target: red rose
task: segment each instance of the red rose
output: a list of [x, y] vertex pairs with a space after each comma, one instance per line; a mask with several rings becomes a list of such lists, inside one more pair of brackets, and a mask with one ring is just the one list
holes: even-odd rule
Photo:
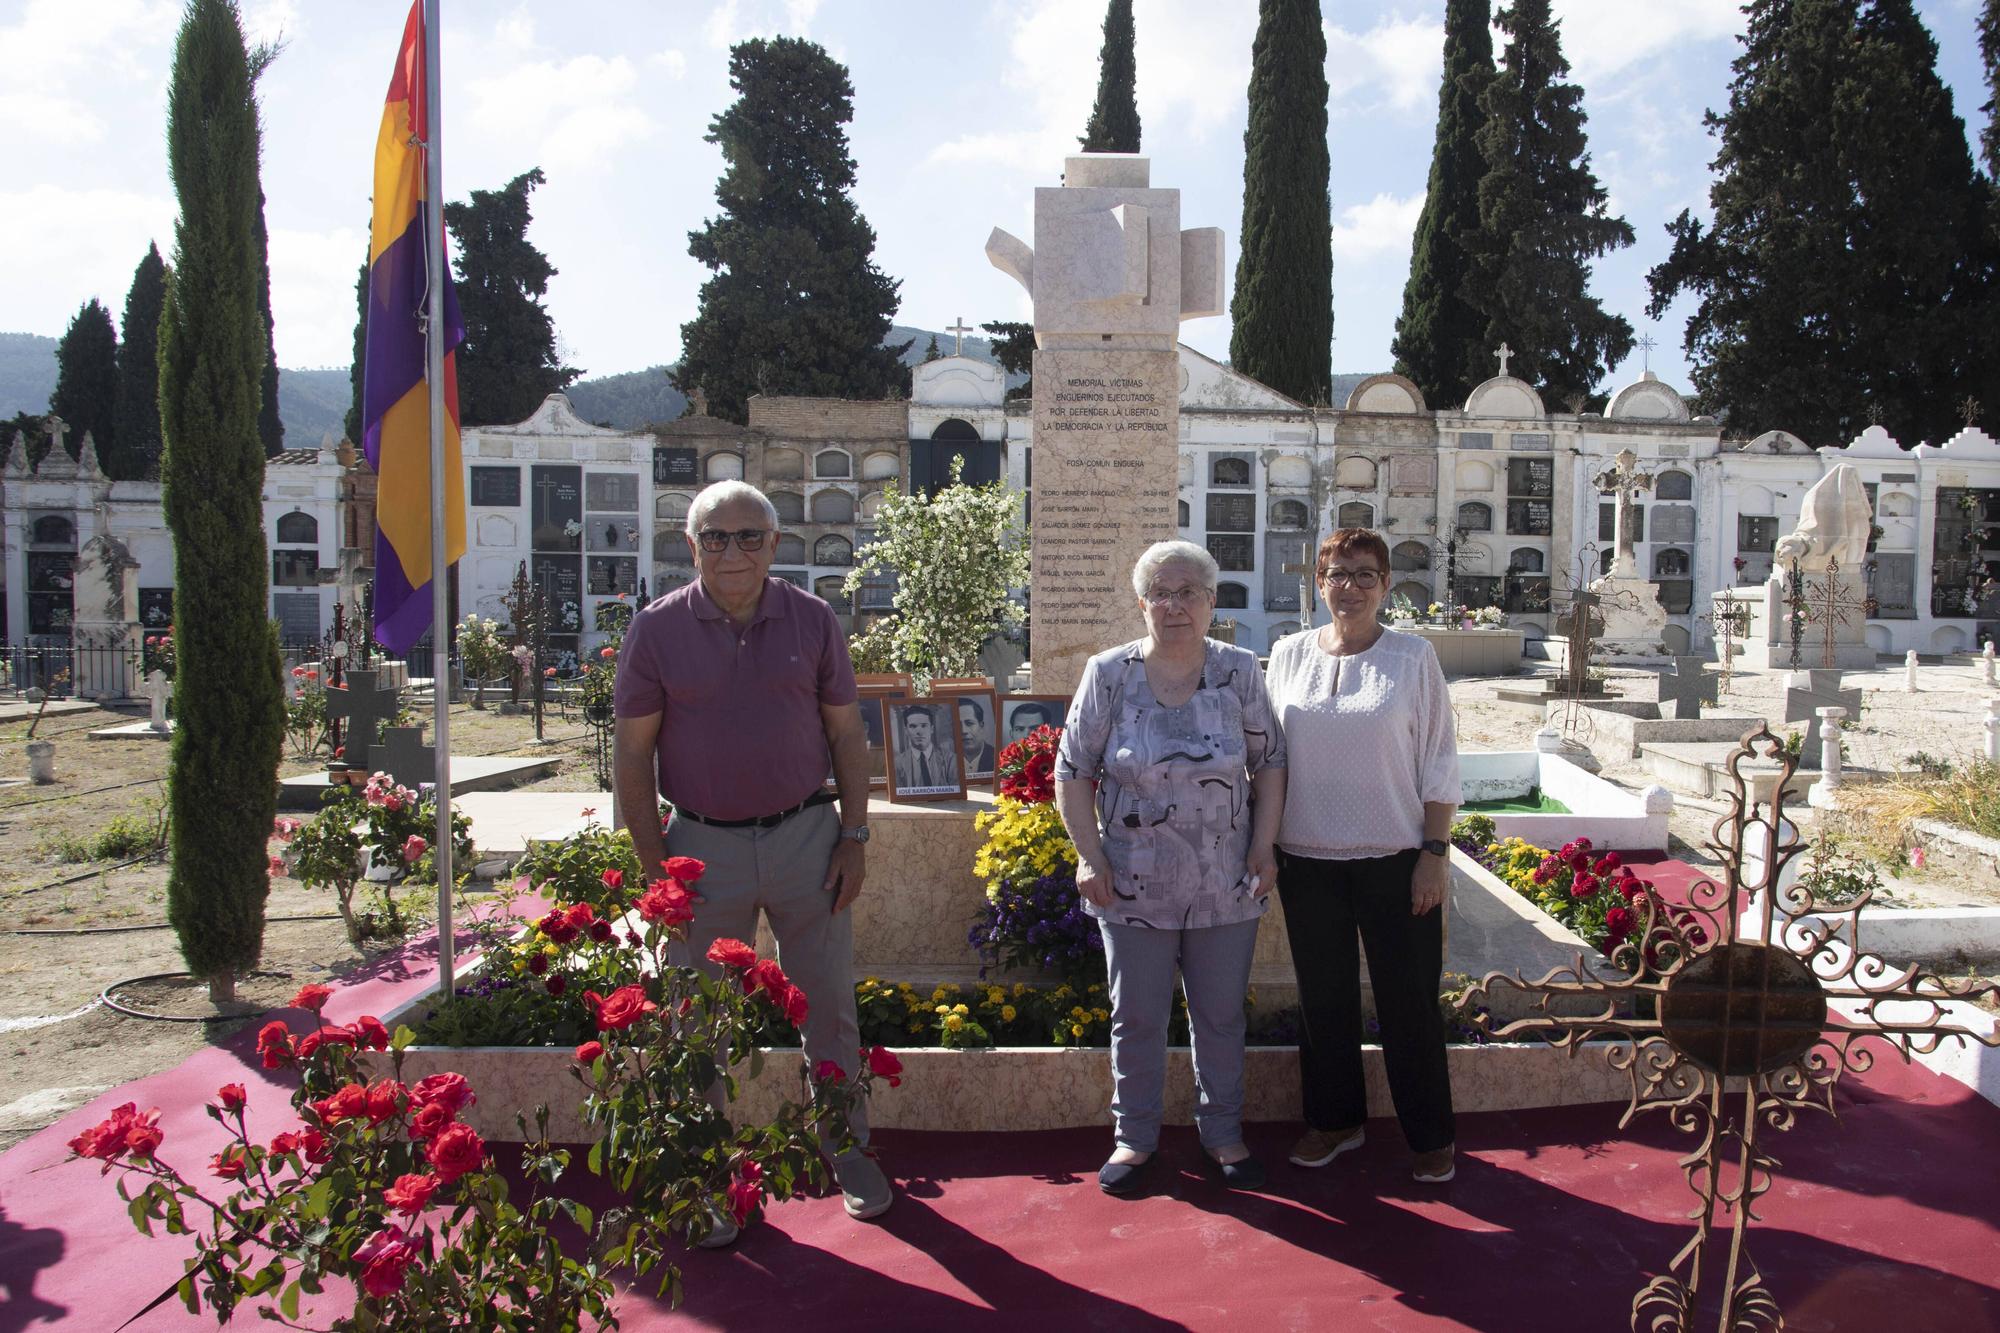
[[321, 1044], [348, 1046], [358, 1046], [360, 1042], [359, 1034], [354, 1028], [343, 1025], [330, 1025], [321, 1028], [315, 1035]]
[[418, 1257], [417, 1247], [410, 1242], [402, 1228], [393, 1225], [385, 1227], [352, 1253], [353, 1261], [363, 1267], [362, 1284], [368, 1296], [379, 1299], [392, 1295], [404, 1286], [406, 1268]]
[[300, 1136], [294, 1132], [286, 1131], [274, 1136], [270, 1145], [269, 1152], [276, 1157], [298, 1152], [300, 1148]]
[[224, 1084], [218, 1091], [217, 1097], [222, 1109], [226, 1112], [234, 1113], [242, 1111], [247, 1101], [247, 1095], [244, 1086], [239, 1083]]
[[575, 1049], [574, 1056], [579, 1063], [590, 1064], [603, 1055], [604, 1051], [602, 1043], [592, 1039], [581, 1044]]
[[414, 1216], [424, 1210], [440, 1183], [437, 1177], [426, 1174], [403, 1174], [384, 1191], [385, 1202], [398, 1212], [408, 1216]]
[[553, 997], [559, 997], [564, 994], [567, 988], [567, 978], [559, 973], [548, 977], [544, 983], [547, 993]]
[[422, 1141], [433, 1139], [454, 1123], [454, 1114], [441, 1103], [421, 1104], [410, 1117], [409, 1130], [412, 1139]]
[[131, 1124], [126, 1130], [125, 1143], [126, 1150], [135, 1157], [144, 1158], [152, 1157], [163, 1140], [163, 1132], [152, 1120], [142, 1117]]
[[70, 1140], [67, 1146], [78, 1156], [104, 1161], [107, 1174], [114, 1160], [128, 1151], [135, 1151], [132, 1145], [135, 1131], [152, 1131], [139, 1136], [139, 1141], [148, 1145], [140, 1155], [149, 1155], [162, 1139], [155, 1128], [159, 1112], [158, 1108], [151, 1108], [143, 1114], [138, 1112], [135, 1103], [128, 1103], [114, 1110], [110, 1118]]
[[900, 1086], [900, 1077], [903, 1067], [900, 1060], [893, 1051], [881, 1046], [867, 1048], [865, 1054], [869, 1070], [873, 1074], [887, 1079], [891, 1088]]
[[622, 888], [624, 877], [622, 869], [613, 868], [605, 870], [602, 874], [601, 879], [606, 888], [616, 891]]
[[796, 1028], [802, 1028], [808, 1015], [808, 1003], [806, 995], [800, 988], [788, 983], [781, 991], [774, 995], [774, 999], [790, 1023]]
[[359, 1083], [348, 1083], [328, 1097], [312, 1103], [313, 1108], [325, 1124], [332, 1125], [347, 1119], [358, 1118], [368, 1113], [367, 1089]]
[[319, 1129], [309, 1128], [302, 1131], [298, 1136], [299, 1147], [308, 1162], [315, 1165], [322, 1165], [328, 1162], [331, 1156], [331, 1145]]
[[663, 923], [669, 926], [684, 924], [694, 918], [692, 897], [682, 885], [668, 878], [653, 882], [638, 900], [636, 905], [642, 919], [650, 923]]
[[566, 921], [572, 927], [580, 930], [588, 928], [596, 918], [591, 905], [586, 902], [575, 904], [568, 908], [565, 914]]
[[431, 1142], [427, 1155], [441, 1183], [449, 1184], [465, 1174], [479, 1168], [483, 1159], [484, 1145], [478, 1134], [465, 1124], [454, 1124], [443, 1131]]
[[359, 1037], [361, 1045], [368, 1049], [381, 1051], [388, 1049], [391, 1043], [391, 1035], [379, 1018], [371, 1015], [362, 1015], [352, 1026]]
[[585, 997], [601, 1030], [624, 1030], [656, 1011], [658, 1006], [647, 998], [639, 985], [634, 984], [620, 987], [607, 997], [598, 996], [594, 991], [586, 992]]
[[211, 1171], [221, 1179], [234, 1181], [242, 1178], [249, 1166], [248, 1158], [241, 1146], [231, 1146], [211, 1159]]
[[814, 1078], [818, 1081], [843, 1081], [846, 1076], [844, 1070], [837, 1062], [830, 1060], [821, 1060], [814, 1070]]
[[781, 989], [790, 984], [777, 961], [770, 959], [759, 959], [745, 971], [741, 982], [744, 994], [750, 995], [761, 989], [772, 993], [775, 997]]
[[413, 1101], [423, 1104], [440, 1104], [454, 1116], [466, 1106], [472, 1104], [476, 1099], [465, 1078], [454, 1071], [427, 1076], [410, 1090]]
[[366, 1114], [372, 1123], [379, 1124], [391, 1118], [397, 1113], [408, 1090], [403, 1084], [394, 1080], [386, 1079], [371, 1085], [367, 1091], [365, 1106]]
[[708, 960], [722, 966], [748, 969], [757, 962], [757, 956], [753, 947], [739, 940], [731, 938], [719, 938], [710, 945], [706, 955]]
[[[322, 1043], [322, 1038], [319, 1032], [308, 1034], [297, 1041], [293, 1049], [292, 1053], [297, 1060], [303, 1062], [311, 1057], [318, 1049]], [[267, 1067], [271, 1067], [267, 1059]]]
[[333, 993], [333, 988], [319, 984], [308, 984], [301, 987], [291, 1001], [292, 1007], [305, 1009], [316, 1013], [321, 1010]]
[[730, 1209], [739, 1225], [746, 1224], [762, 1200], [761, 1169], [755, 1162], [746, 1159], [739, 1162], [726, 1193]]
[[705, 863], [695, 858], [683, 856], [674, 856], [666, 859], [663, 864], [667, 876], [685, 885], [696, 883], [705, 873]]
[[264, 1069], [275, 1069], [291, 1062], [294, 1057], [292, 1037], [285, 1022], [275, 1020], [263, 1026], [258, 1035], [256, 1047], [261, 1057]]

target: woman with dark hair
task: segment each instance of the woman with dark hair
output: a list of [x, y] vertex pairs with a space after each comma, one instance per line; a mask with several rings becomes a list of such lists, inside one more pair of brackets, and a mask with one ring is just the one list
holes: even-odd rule
[[1357, 938], [1367, 955], [1389, 1086], [1419, 1182], [1441, 1183], [1453, 1177], [1454, 1120], [1438, 994], [1443, 962], [1443, 906], [1449, 882], [1448, 831], [1461, 795], [1451, 705], [1441, 666], [1426, 639], [1387, 628], [1376, 617], [1387, 594], [1390, 552], [1380, 535], [1365, 529], [1343, 528], [1326, 538], [1319, 549], [1315, 574], [1332, 623], [1282, 640], [1270, 653], [1266, 684], [1289, 754], [1289, 780], [1277, 843], [1278, 883], [1302, 1007], [1301, 1076], [1305, 1130], [1289, 1157], [1299, 1167], [1320, 1167], [1363, 1142], [1366, 1114]]

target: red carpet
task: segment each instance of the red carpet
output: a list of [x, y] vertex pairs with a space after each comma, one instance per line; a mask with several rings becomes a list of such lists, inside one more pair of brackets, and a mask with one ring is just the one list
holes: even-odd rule
[[[1393, 1121], [1371, 1123], [1369, 1145], [1317, 1173], [1283, 1164], [1292, 1126], [1255, 1127], [1250, 1140], [1273, 1170], [1267, 1194], [1230, 1194], [1201, 1176], [1192, 1131], [1169, 1131], [1157, 1193], [1129, 1203], [1102, 1197], [1093, 1180], [1109, 1142], [1102, 1130], [980, 1136], [885, 1131], [878, 1146], [905, 1195], [880, 1224], [851, 1223], [833, 1198], [780, 1204], [730, 1252], [685, 1254], [686, 1306], [672, 1316], [637, 1294], [621, 1302], [625, 1328], [777, 1329], [1046, 1328], [1625, 1330], [1631, 1294], [1681, 1247], [1693, 1202], [1674, 1160], [1693, 1144], [1653, 1113], [1621, 1136], [1616, 1106], [1460, 1116], [1459, 1179], [1444, 1188], [1415, 1185]], [[1999, 1330], [2000, 1111], [1958, 1084], [1886, 1054], [1870, 1074], [1843, 1081], [1839, 1124], [1810, 1113], [1768, 1145], [1783, 1164], [1749, 1244], [1794, 1331], [1937, 1327], [1965, 1333]], [[251, 1127], [264, 1136], [290, 1124], [289, 1091], [258, 1068], [249, 1032], [170, 1071], [115, 1091], [0, 1158], [0, 1333], [34, 1327], [111, 1331], [181, 1273], [179, 1241], [139, 1237], [94, 1166], [64, 1162], [64, 1141], [125, 1100], [163, 1107], [167, 1160], [196, 1169], [220, 1142], [200, 1103], [228, 1080], [251, 1087]], [[422, 945], [346, 984], [328, 1011], [337, 1020], [386, 1011], [435, 972]], [[213, 1327], [165, 1306], [133, 1327], [140, 1330]], [[597, 1182], [578, 1169], [573, 1188], [596, 1203]]]

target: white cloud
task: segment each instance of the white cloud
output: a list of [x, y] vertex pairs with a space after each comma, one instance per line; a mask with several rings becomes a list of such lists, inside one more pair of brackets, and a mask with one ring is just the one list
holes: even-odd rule
[[1636, 19], [1628, 6], [1604, 3], [1600, 0], [1554, 0], [1553, 9], [1561, 25], [1562, 48], [1580, 81], [1587, 82], [1617, 72], [1638, 61], [1673, 52], [1691, 43], [1733, 36], [1743, 31], [1745, 20], [1739, 0], [1648, 0], [1642, 19]]
[[534, 20], [526, 5], [522, 5], [496, 25], [494, 32], [495, 40], [502, 45], [523, 52], [533, 51], [536, 44]]
[[1367, 202], [1341, 208], [1333, 228], [1332, 245], [1336, 266], [1352, 263], [1406, 257], [1410, 248], [1412, 236], [1425, 199], [1423, 192], [1403, 199], [1388, 193], [1379, 193]]
[[634, 102], [639, 78], [631, 61], [622, 56], [610, 58], [586, 55], [559, 61], [532, 61], [477, 76], [471, 82], [472, 115], [469, 122], [483, 141], [513, 146], [534, 145], [533, 157], [546, 169], [591, 167], [605, 160], [616, 148], [651, 133], [653, 120]]
[[746, 0], [719, 0], [703, 24], [704, 38], [712, 48], [724, 49], [752, 37], [808, 36], [819, 7], [819, 0]]
[[272, 313], [279, 365], [302, 367], [347, 364], [351, 357], [355, 318], [355, 277], [367, 254], [367, 234], [358, 228], [337, 228], [318, 232], [275, 227], [270, 233], [269, 253], [272, 281]]
[[32, 261], [11, 267], [7, 282], [11, 328], [55, 334], [61, 332], [80, 305], [95, 295], [120, 319], [133, 272], [150, 241], [170, 255], [177, 209], [172, 198], [110, 188], [70, 189], [40, 183], [24, 190], [0, 193], [0, 254], [32, 257]]
[[687, 69], [687, 58], [684, 53], [676, 49], [664, 49], [648, 57], [647, 64], [664, 70], [669, 77], [676, 81], [684, 79]]
[[1403, 113], [1434, 105], [1442, 75], [1443, 26], [1435, 21], [1385, 18], [1363, 33], [1354, 33], [1330, 24], [1326, 26], [1330, 111], [1336, 114], [1389, 108]]
[[16, 75], [8, 90], [0, 93], [0, 124], [6, 124], [18, 142], [66, 148], [101, 142], [108, 130], [97, 104], [115, 101], [126, 89], [116, 85], [151, 86], [160, 80], [153, 59], [176, 30], [181, 8], [170, 0], [103, 0], [86, 6], [70, 0], [28, 0], [15, 23], [0, 28], [0, 45]]
[[247, 0], [241, 11], [246, 38], [252, 46], [283, 39], [288, 42], [299, 37], [303, 24], [299, 0]]

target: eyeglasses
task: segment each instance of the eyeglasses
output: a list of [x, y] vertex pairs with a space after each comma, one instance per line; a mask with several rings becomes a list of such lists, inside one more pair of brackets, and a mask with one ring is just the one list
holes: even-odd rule
[[1349, 570], [1341, 569], [1330, 569], [1321, 576], [1322, 583], [1331, 587], [1337, 587], [1350, 585], [1361, 590], [1371, 590], [1381, 585], [1385, 577], [1380, 571], [1372, 569]]
[[732, 532], [714, 529], [703, 529], [697, 533], [697, 539], [702, 549], [710, 553], [720, 553], [727, 549], [732, 537], [740, 551], [753, 552], [761, 549], [770, 531], [763, 529], [745, 529]]
[[1185, 606], [1198, 602], [1213, 595], [1211, 590], [1204, 587], [1188, 587], [1176, 589], [1168, 589], [1153, 587], [1147, 589], [1142, 598], [1151, 606], [1164, 606], [1170, 604]]

